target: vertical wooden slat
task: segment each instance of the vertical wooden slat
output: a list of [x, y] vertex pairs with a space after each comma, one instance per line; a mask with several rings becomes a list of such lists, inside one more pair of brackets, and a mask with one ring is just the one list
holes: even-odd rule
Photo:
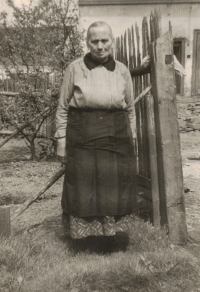
[[120, 55], [120, 61], [123, 62], [124, 56], [124, 50], [123, 46], [124, 42], [123, 40], [123, 36], [121, 34], [121, 38], [120, 45], [121, 43], [120, 48], [121, 48]]
[[155, 9], [153, 14], [151, 11], [150, 20], [150, 24], [151, 38], [151, 42], [155, 41], [155, 40], [161, 36], [161, 20], [160, 13], [156, 10]]
[[156, 31], [156, 38], [159, 38], [161, 35], [161, 20], [160, 11], [155, 9], [154, 12], [155, 29]]
[[157, 157], [156, 136], [155, 122], [154, 107], [154, 103], [153, 96], [149, 95], [145, 97], [146, 104], [147, 122], [148, 137], [149, 155], [150, 167], [151, 187], [151, 191], [153, 210], [153, 221], [155, 226], [160, 226], [160, 202], [159, 193], [158, 174]]
[[132, 25], [131, 30], [132, 37], [133, 51], [133, 64], [135, 68], [136, 66], [136, 50], [135, 47], [136, 49], [135, 44], [135, 38], [134, 29]]
[[[129, 59], [129, 68], [133, 68], [134, 66], [135, 52], [134, 37], [132, 40], [132, 36], [131, 31], [132, 30], [128, 29], [128, 48], [129, 48], [128, 52], [129, 54], [127, 62], [127, 64]], [[134, 159], [134, 170], [133, 168], [134, 176], [134, 186], [135, 192], [134, 197], [135, 195], [135, 202], [134, 200], [135, 206], [138, 206], [137, 189], [137, 174], [138, 170], [137, 159], [137, 147], [136, 142], [134, 146], [135, 151], [133, 159]], [[133, 85], [133, 89], [135, 86], [135, 78], [132, 78]], [[133, 34], [134, 36], [134, 33]]]
[[116, 51], [116, 58], [119, 62], [120, 49], [120, 46], [119, 37], [117, 37], [116, 42], [116, 48], [117, 46]]
[[[151, 193], [153, 209], [153, 221], [155, 226], [160, 226], [160, 205], [159, 192], [158, 177], [157, 158], [156, 135], [155, 123], [154, 106], [154, 100], [152, 95], [148, 94], [144, 100], [146, 111], [147, 130], [148, 150], [149, 172], [151, 180]], [[144, 17], [142, 26], [143, 34], [143, 57], [150, 54], [149, 49], [149, 34], [147, 18], [145, 17]], [[150, 77], [147, 73], [144, 77], [144, 81], [145, 87], [150, 84]]]
[[124, 36], [124, 58], [123, 62], [127, 67], [128, 65], [127, 50], [127, 34], [125, 31]]
[[[132, 25], [131, 29], [132, 45], [132, 50], [133, 60], [132, 58], [133, 62], [133, 67], [136, 67], [136, 55], [135, 42], [135, 38], [134, 29]], [[137, 79], [135, 78], [133, 78], [134, 95], [136, 99], [137, 94], [136, 96], [137, 88]]]
[[156, 39], [156, 32], [154, 26], [154, 19], [153, 14], [151, 11], [150, 18], [150, 29], [151, 43], [155, 41]]
[[[149, 42], [148, 27], [147, 18], [145, 17], [144, 16], [142, 24], [142, 28], [143, 44], [143, 58], [148, 55], [149, 55]], [[149, 83], [149, 77], [146, 73], [144, 76], [144, 87], [147, 87]]]
[[[136, 22], [135, 29], [136, 34], [137, 46], [137, 65], [138, 67], [141, 63], [141, 58], [140, 45], [140, 41], [139, 26], [138, 28], [137, 24]], [[137, 77], [139, 78], [139, 92], [142, 92], [143, 88], [143, 80], [142, 76]]]
[[[142, 130], [143, 118], [142, 105], [141, 101], [137, 104], [136, 109], [136, 114], [137, 126], [137, 130], [138, 150], [139, 168], [139, 172], [142, 176], [144, 173], [144, 159], [143, 140], [143, 134]], [[140, 42], [139, 29], [136, 22], [135, 27], [136, 40], [137, 48], [137, 59], [136, 57], [137, 62], [137, 66], [139, 66], [141, 62], [140, 46]], [[142, 90], [142, 80], [140, 76], [138, 77], [136, 77], [137, 86], [136, 91], [137, 89], [136, 95], [137, 97]]]
[[140, 45], [140, 41], [139, 28], [136, 22], [135, 26], [135, 30], [137, 43], [137, 66], [140, 65], [141, 61]]
[[133, 43], [131, 36], [131, 31], [132, 30], [128, 29], [128, 39], [129, 55], [129, 67], [131, 70], [134, 66], [133, 57], [133, 45], [132, 41]]
[[117, 41], [117, 60], [119, 60], [120, 56], [120, 40], [118, 36]]
[[[143, 140], [142, 138], [143, 148], [143, 175], [144, 175], [149, 178], [150, 178], [150, 172], [149, 153], [148, 136], [147, 127], [148, 129], [147, 120], [147, 115], [146, 102], [146, 98], [144, 98], [141, 102], [142, 123], [142, 134]], [[147, 55], [147, 45], [146, 34], [145, 19], [143, 19], [142, 26], [142, 51], [143, 57]], [[144, 86], [145, 88], [147, 85], [147, 76], [143, 76]]]
[[118, 60], [118, 38], [116, 38], [115, 41], [115, 59]]
[[118, 37], [118, 51], [117, 60], [120, 61], [121, 52], [121, 48], [120, 37]]

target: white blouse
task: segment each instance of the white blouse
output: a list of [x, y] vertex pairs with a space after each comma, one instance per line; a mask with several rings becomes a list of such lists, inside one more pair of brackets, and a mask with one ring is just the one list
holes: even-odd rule
[[58, 156], [66, 156], [65, 150], [66, 148], [66, 132], [69, 107], [103, 109], [123, 109], [127, 111], [129, 117], [133, 138], [136, 138], [136, 131], [135, 110], [133, 104], [134, 99], [133, 94], [133, 87], [130, 73], [127, 67], [123, 64], [117, 61], [116, 61], [115, 71], [108, 71], [104, 66], [100, 64], [96, 68], [89, 70], [86, 66], [83, 57], [71, 63], [67, 68], [64, 75], [56, 116], [56, 128], [57, 130], [55, 135], [58, 139], [57, 152]]

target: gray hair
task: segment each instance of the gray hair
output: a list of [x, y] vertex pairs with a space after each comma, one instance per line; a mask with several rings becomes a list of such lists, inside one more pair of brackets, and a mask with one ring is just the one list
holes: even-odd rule
[[90, 29], [93, 27], [105, 27], [103, 26], [107, 27], [110, 31], [110, 35], [113, 40], [113, 35], [111, 27], [105, 22], [103, 21], [97, 21], [93, 23], [89, 26], [89, 27], [87, 31], [87, 36], [86, 40], [88, 43], [88, 39], [89, 40], [91, 36]]

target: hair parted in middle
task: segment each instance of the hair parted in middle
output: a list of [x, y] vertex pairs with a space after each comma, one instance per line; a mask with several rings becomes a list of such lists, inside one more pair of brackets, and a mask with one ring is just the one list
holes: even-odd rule
[[89, 26], [89, 27], [87, 31], [87, 35], [86, 40], [88, 43], [88, 39], [89, 40], [91, 36], [90, 29], [94, 27], [104, 27], [104, 26], [108, 28], [110, 31], [110, 35], [112, 40], [113, 39], [113, 35], [111, 27], [105, 22], [103, 21], [97, 21], [93, 23]]

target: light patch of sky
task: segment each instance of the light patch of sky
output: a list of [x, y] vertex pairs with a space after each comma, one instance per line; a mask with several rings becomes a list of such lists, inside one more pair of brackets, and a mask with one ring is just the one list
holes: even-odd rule
[[[24, 5], [28, 5], [30, 2], [30, 0], [15, 0], [13, 1], [15, 5], [19, 7], [23, 5], [24, 3]], [[0, 3], [0, 8], [1, 10], [10, 11], [11, 8], [7, 5], [6, 0], [1, 0]]]
[[[8, 13], [8, 19], [10, 19], [11, 21], [12, 15], [12, 8], [8, 6], [8, 3], [7, 5], [6, 0], [0, 0], [0, 12], [5, 11]], [[31, 0], [15, 0], [13, 1], [16, 6], [21, 7], [23, 5], [29, 5], [29, 4]], [[72, 1], [70, 7], [71, 5], [71, 9], [73, 9], [73, 8], [78, 2], [78, 0], [74, 0], [76, 1]], [[37, 0], [34, 0], [34, 3], [37, 3]], [[68, 0], [67, 0], [62, 1], [67, 3]]]
[[27, 5], [29, 4], [30, 0], [15, 0], [14, 2], [16, 6], [21, 6], [22, 4]]
[[[12, 8], [8, 6], [8, 3], [7, 5], [6, 0], [0, 0], [0, 12], [5, 11], [7, 12], [8, 16], [8, 20], [12, 20]], [[20, 7], [23, 5], [28, 5], [30, 2], [30, 0], [15, 0], [13, 1], [15, 5], [15, 6]]]

